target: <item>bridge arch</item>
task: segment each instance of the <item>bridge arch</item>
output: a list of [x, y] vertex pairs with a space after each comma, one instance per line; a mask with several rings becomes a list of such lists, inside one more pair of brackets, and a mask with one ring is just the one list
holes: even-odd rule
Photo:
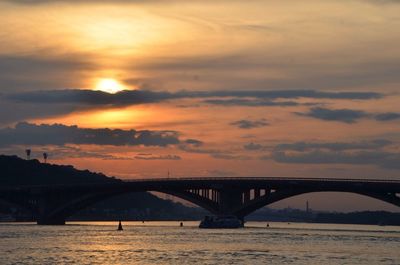
[[306, 194], [313, 193], [330, 192], [347, 193], [360, 195], [378, 200], [400, 207], [400, 197], [398, 193], [384, 193], [361, 191], [352, 191], [330, 190], [276, 190], [267, 196], [251, 201], [247, 204], [242, 205], [239, 209], [235, 211], [235, 215], [242, 217], [246, 216], [266, 206], [279, 201], [293, 197]]
[[235, 215], [241, 219], [260, 208], [275, 202], [295, 196], [315, 192], [347, 192], [371, 197], [400, 207], [400, 181], [388, 180], [325, 179], [279, 178], [190, 178], [186, 179], [161, 179], [122, 181], [104, 184], [51, 185], [47, 186], [28, 186], [3, 188], [0, 197], [8, 201], [13, 201], [19, 204], [31, 207], [37, 213], [37, 220], [39, 224], [65, 224], [65, 219], [76, 212], [93, 204], [114, 196], [134, 192], [154, 191], [172, 195], [195, 204], [217, 215]]
[[[83, 194], [82, 195], [74, 198], [66, 198], [63, 200], [58, 202], [56, 207], [53, 207], [42, 214], [42, 220], [39, 217], [38, 224], [64, 224], [66, 219], [79, 211], [97, 203], [111, 198], [116, 196], [136, 192], [142, 192], [144, 191], [130, 190], [123, 189], [118, 191]], [[159, 190], [155, 189], [146, 191], [144, 192], [158, 192], [174, 196], [176, 197], [192, 203], [214, 214], [218, 214], [218, 204], [197, 194], [185, 190], [181, 191], [177, 190]]]
[[[240, 206], [234, 211], [231, 214], [235, 215], [242, 219], [246, 216], [259, 209], [273, 203], [289, 198], [309, 193], [324, 192], [343, 192], [356, 194], [372, 198], [392, 204], [396, 206], [400, 207], [400, 197], [394, 193], [381, 194], [381, 193], [355, 191], [323, 190], [277, 190], [258, 198], [250, 201]], [[68, 200], [58, 206], [46, 214], [46, 219], [44, 223], [52, 220], [57, 223], [62, 222], [67, 218], [75, 213], [96, 203], [110, 198], [116, 196], [128, 193], [135, 192], [133, 191], [127, 190], [117, 191], [107, 193], [103, 192], [83, 195], [72, 200]], [[186, 191], [168, 190], [152, 190], [177, 197], [190, 202], [205, 209], [214, 214], [221, 214], [219, 206], [217, 202], [212, 201], [197, 194]]]

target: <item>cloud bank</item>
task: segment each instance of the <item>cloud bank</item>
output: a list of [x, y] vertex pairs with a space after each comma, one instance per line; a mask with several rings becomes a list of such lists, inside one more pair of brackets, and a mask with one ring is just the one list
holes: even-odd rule
[[395, 144], [389, 140], [381, 139], [375, 139], [377, 140], [353, 142], [327, 142], [323, 143], [319, 142], [300, 142], [280, 144], [276, 145], [270, 155], [262, 157], [265, 159], [272, 159], [277, 162], [281, 163], [298, 164], [337, 164], [360, 165], [373, 165], [388, 169], [400, 169], [400, 153], [392, 151], [387, 151], [383, 148], [391, 147]]
[[[128, 90], [113, 94], [100, 91], [73, 89], [64, 89], [62, 90], [42, 90], [26, 91], [15, 93], [8, 93], [0, 94], [0, 123], [6, 124], [27, 119], [63, 115], [78, 111], [82, 111], [103, 108], [124, 107], [141, 104], [159, 103], [168, 101], [184, 99], [195, 99], [200, 100], [200, 103], [224, 106], [244, 106], [251, 107], [274, 106], [288, 107], [302, 105], [309, 105], [309, 103], [298, 103], [296, 100], [303, 98], [312, 99], [320, 99], [369, 100], [383, 98], [383, 94], [371, 92], [326, 92], [310, 90], [246, 90], [206, 91], [186, 91], [184, 90], [175, 92], [163, 91], [137, 90]], [[317, 114], [312, 113], [303, 115], [316, 116]]]
[[371, 113], [364, 111], [360, 110], [344, 109], [332, 109], [317, 107], [314, 108], [311, 108], [309, 112], [303, 113], [296, 112], [297, 115], [302, 116], [309, 117], [321, 120], [328, 121], [335, 121], [342, 122], [350, 124], [355, 123], [360, 120], [366, 118], [374, 119], [374, 120], [383, 122], [387, 121], [400, 120], [400, 113], [393, 112], [383, 113]]
[[265, 120], [267, 119], [254, 120], [250, 120], [245, 119], [236, 121], [230, 123], [230, 125], [235, 126], [241, 129], [250, 129], [262, 127], [268, 126], [270, 124]]
[[39, 125], [23, 122], [17, 124], [14, 128], [6, 128], [0, 129], [0, 147], [4, 147], [12, 145], [50, 145], [83, 144], [102, 145], [125, 146], [136, 146], [140, 145], [147, 146], [154, 146], [165, 147], [169, 145], [176, 145], [180, 143], [178, 132], [173, 131], [127, 130], [102, 128], [104, 129], [96, 129], [80, 128], [77, 126], [68, 126], [60, 124], [49, 125], [45, 124]]

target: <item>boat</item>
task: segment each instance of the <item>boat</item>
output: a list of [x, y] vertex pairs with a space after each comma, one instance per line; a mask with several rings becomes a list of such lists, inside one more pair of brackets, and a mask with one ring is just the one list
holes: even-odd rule
[[205, 217], [200, 223], [199, 228], [239, 228], [244, 227], [244, 222], [235, 216], [205, 216]]
[[121, 231], [123, 230], [123, 228], [120, 220], [119, 222], [118, 229], [116, 230]]

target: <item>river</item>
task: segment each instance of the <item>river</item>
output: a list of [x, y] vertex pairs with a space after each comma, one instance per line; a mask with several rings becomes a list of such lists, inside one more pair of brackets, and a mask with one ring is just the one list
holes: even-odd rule
[[124, 231], [116, 231], [117, 222], [71, 222], [64, 226], [42, 226], [26, 223], [0, 223], [0, 264], [100, 264], [104, 265], [133, 264], [281, 264], [400, 264], [400, 227], [382, 226], [292, 223], [283, 223], [271, 222], [267, 228], [267, 223], [259, 222], [247, 222], [244, 229], [217, 229], [213, 230], [197, 228], [199, 222], [184, 222], [183, 228], [179, 226], [179, 222], [123, 222]]

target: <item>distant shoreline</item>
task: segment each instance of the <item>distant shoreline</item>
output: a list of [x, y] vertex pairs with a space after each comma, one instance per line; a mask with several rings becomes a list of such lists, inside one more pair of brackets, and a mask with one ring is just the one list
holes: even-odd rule
[[[400, 213], [396, 213], [383, 211], [365, 211], [361, 212], [339, 213], [315, 212], [311, 214], [304, 211], [296, 210], [292, 212], [286, 212], [286, 215], [282, 215], [281, 210], [277, 210], [270, 212], [268, 211], [268, 216], [266, 216], [267, 213], [260, 213], [250, 216], [246, 220], [246, 222], [250, 222], [254, 221], [259, 222], [286, 222], [293, 223], [338, 224], [372, 225], [387, 226], [400, 226]], [[118, 218], [114, 216], [110, 217], [102, 216], [93, 217], [88, 216], [81, 218], [77, 217], [68, 219], [67, 222], [90, 222], [115, 221], [119, 219], [126, 221], [140, 222], [175, 221], [200, 221], [201, 214], [197, 213], [197, 216], [192, 218], [180, 216], [165, 218], [138, 218], [122, 217]], [[13, 223], [34, 222], [34, 220], [29, 218], [17, 220], [10, 215], [0, 215], [0, 223]]]

